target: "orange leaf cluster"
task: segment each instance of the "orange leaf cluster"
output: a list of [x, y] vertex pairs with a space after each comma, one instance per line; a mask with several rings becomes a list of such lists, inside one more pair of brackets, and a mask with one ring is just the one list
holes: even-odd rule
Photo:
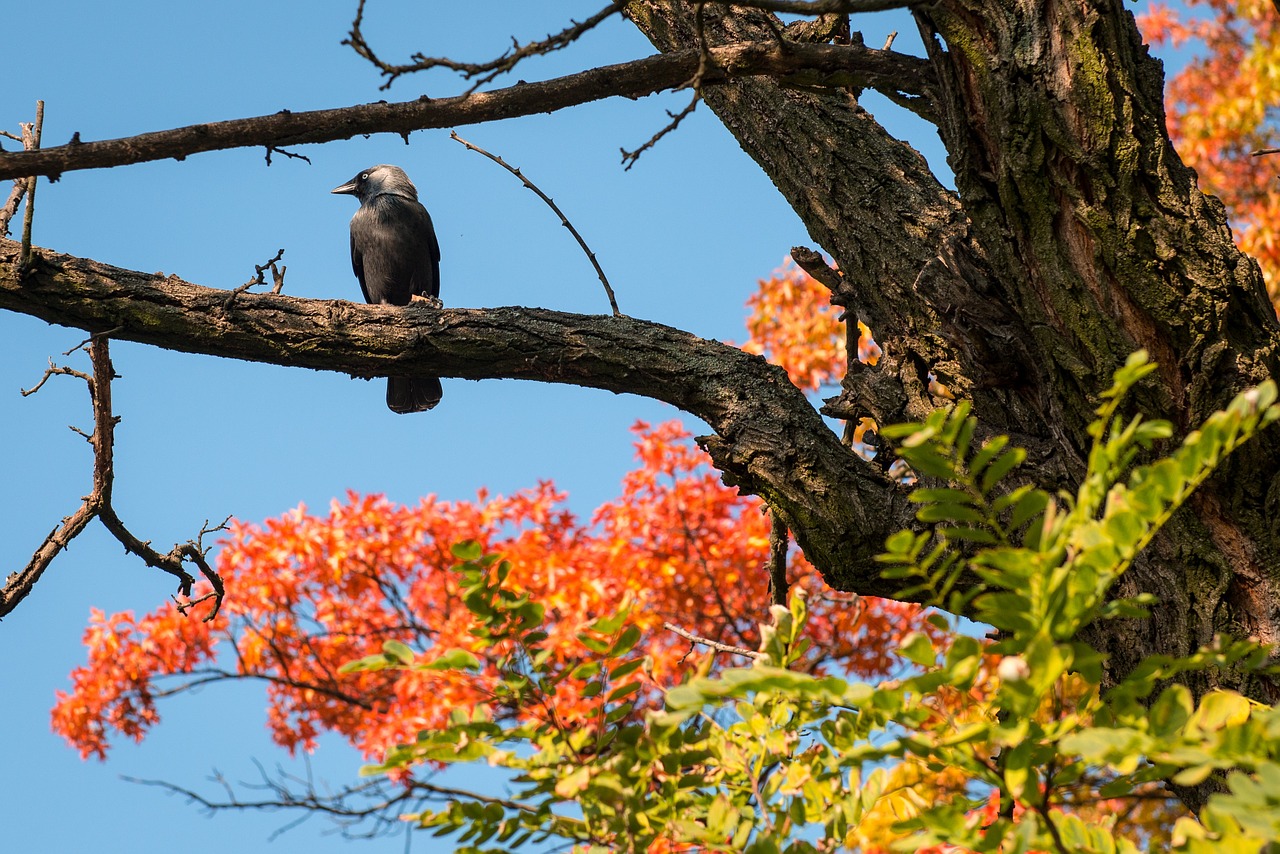
[[747, 325], [750, 337], [743, 349], [766, 357], [786, 370], [792, 382], [800, 388], [813, 390], [837, 381], [843, 376], [846, 364], [845, 333], [843, 325], [838, 319], [839, 309], [829, 305], [830, 291], [793, 263], [788, 262], [770, 277], [759, 281], [757, 291], [748, 300], [749, 315]]
[[1260, 158], [1251, 156], [1255, 149], [1276, 147], [1278, 135], [1274, 119], [1280, 96], [1280, 22], [1273, 4], [1264, 0], [1191, 0], [1185, 5], [1201, 9], [1176, 11], [1157, 3], [1138, 19], [1144, 34], [1153, 44], [1180, 47], [1191, 41], [1201, 48], [1199, 55], [1169, 82], [1166, 95], [1167, 123], [1181, 157], [1198, 172], [1201, 188], [1220, 197], [1232, 214], [1237, 239], [1242, 249], [1260, 261], [1273, 302], [1280, 304], [1280, 203], [1276, 193], [1277, 155]]
[[[461, 601], [450, 546], [471, 539], [515, 565], [507, 583], [547, 606], [547, 644], [567, 669], [585, 654], [576, 636], [593, 620], [632, 602], [632, 622], [645, 633], [637, 650], [652, 659], [642, 707], [693, 670], [705, 653], [662, 626], [666, 620], [706, 638], [752, 649], [758, 644], [757, 624], [767, 616], [768, 522], [758, 501], [723, 485], [683, 428], [675, 422], [635, 428], [639, 467], [624, 477], [621, 494], [584, 523], [566, 508], [564, 495], [548, 481], [508, 497], [480, 494], [475, 501], [448, 502], [429, 497], [414, 506], [399, 506], [380, 496], [350, 494], [318, 516], [300, 508], [260, 525], [235, 523], [217, 558], [230, 593], [218, 619], [206, 624], [165, 607], [144, 617], [94, 612], [85, 638], [90, 660], [72, 673], [72, 691], [59, 694], [52, 726], [86, 756], [104, 757], [113, 732], [139, 740], [158, 721], [157, 698], [219, 680], [252, 679], [267, 683], [267, 723], [275, 741], [289, 749], [310, 749], [325, 731], [340, 734], [367, 756], [380, 757], [386, 748], [444, 723], [451, 710], [489, 701], [499, 649], [482, 648], [470, 633], [475, 621]], [[927, 629], [916, 606], [830, 593], [796, 549], [790, 557], [790, 576], [811, 592], [813, 646], [804, 665], [815, 671], [846, 670], [874, 679], [902, 667], [894, 651], [908, 631]], [[386, 640], [400, 640], [428, 658], [452, 648], [469, 649], [487, 668], [475, 677], [423, 670], [337, 673], [343, 663], [378, 653]], [[587, 721], [598, 704], [570, 680], [557, 692], [553, 709], [498, 709], [509, 717]]]

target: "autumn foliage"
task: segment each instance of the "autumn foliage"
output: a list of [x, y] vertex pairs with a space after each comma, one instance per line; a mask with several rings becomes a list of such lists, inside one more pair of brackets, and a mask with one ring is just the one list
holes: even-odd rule
[[1170, 80], [1166, 94], [1167, 123], [1180, 156], [1198, 172], [1201, 189], [1220, 197], [1230, 212], [1236, 236], [1241, 248], [1260, 262], [1273, 302], [1280, 303], [1280, 197], [1277, 189], [1280, 155], [1252, 156], [1254, 151], [1276, 147], [1278, 137], [1275, 119], [1276, 93], [1280, 91], [1280, 17], [1270, 0], [1193, 0], [1177, 10], [1162, 3], [1152, 4], [1138, 23], [1152, 45], [1195, 50], [1195, 58]]
[[[743, 346], [746, 351], [763, 355], [786, 370], [792, 382], [800, 388], [814, 391], [841, 380], [846, 368], [846, 332], [840, 309], [829, 304], [830, 291], [789, 260], [768, 278], [758, 282], [757, 291], [747, 300], [749, 341]], [[872, 331], [858, 320], [857, 356], [860, 361], [874, 366], [882, 353], [880, 346], [874, 341]]]
[[[290, 750], [311, 748], [320, 733], [338, 733], [371, 758], [422, 729], [440, 725], [451, 710], [490, 699], [484, 673], [472, 680], [434, 672], [338, 674], [342, 664], [378, 651], [386, 640], [400, 641], [419, 651], [468, 648], [483, 660], [490, 655], [468, 633], [474, 618], [459, 601], [451, 545], [470, 539], [514, 564], [511, 583], [548, 607], [551, 641], [570, 668], [583, 653], [575, 637], [590, 622], [630, 601], [634, 623], [644, 632], [640, 649], [650, 657], [648, 703], [699, 665], [707, 652], [663, 627], [666, 620], [702, 637], [749, 649], [758, 645], [757, 624], [766, 616], [769, 524], [758, 501], [723, 485], [679, 425], [636, 426], [638, 468], [624, 477], [621, 496], [582, 521], [566, 507], [566, 497], [548, 481], [509, 497], [480, 494], [475, 501], [447, 502], [428, 497], [414, 506], [397, 505], [379, 496], [350, 494], [319, 515], [300, 508], [260, 525], [235, 522], [217, 560], [233, 596], [210, 624], [182, 615], [167, 605], [146, 615], [93, 613], [85, 638], [90, 661], [72, 674], [73, 689], [57, 698], [52, 725], [85, 756], [105, 757], [113, 734], [140, 740], [159, 719], [158, 698], [193, 686], [234, 679], [256, 679], [267, 684], [267, 722], [274, 739]], [[921, 612], [914, 606], [829, 592], [798, 552], [792, 551], [789, 572], [792, 582], [813, 592], [812, 647], [804, 665], [811, 670], [847, 669], [877, 679], [901, 667], [894, 652], [904, 634], [923, 627]], [[570, 685], [559, 692], [555, 714], [562, 720], [588, 719], [595, 705]], [[510, 716], [546, 714], [546, 709], [509, 709]]]

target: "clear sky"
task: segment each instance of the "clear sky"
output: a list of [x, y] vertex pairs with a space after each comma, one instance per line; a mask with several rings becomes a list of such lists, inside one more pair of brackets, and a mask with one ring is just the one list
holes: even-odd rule
[[[303, 503], [320, 511], [350, 488], [408, 503], [430, 492], [449, 499], [471, 498], [480, 486], [504, 494], [552, 477], [583, 516], [614, 494], [631, 461], [631, 423], [676, 417], [675, 409], [637, 397], [526, 382], [445, 380], [442, 406], [426, 415], [396, 416], [383, 406], [384, 386], [330, 374], [179, 354], [116, 342], [117, 510], [134, 532], [164, 549], [195, 534], [205, 519], [262, 520]], [[349, 263], [347, 225], [356, 201], [327, 192], [369, 164], [394, 163], [407, 169], [434, 219], [442, 248], [442, 298], [448, 306], [530, 305], [592, 314], [608, 311], [601, 285], [569, 235], [541, 202], [495, 165], [455, 143], [442, 130], [353, 140], [298, 149], [312, 164], [245, 149], [96, 172], [74, 172], [38, 190], [34, 242], [61, 252], [222, 288], [238, 286], [283, 246], [287, 293], [312, 298], [360, 300]], [[180, 799], [120, 779], [123, 774], [217, 792], [204, 780], [215, 767], [233, 781], [255, 778], [254, 761], [302, 770], [266, 738], [263, 690], [252, 685], [216, 686], [160, 704], [163, 720], [142, 745], [118, 742], [107, 763], [86, 762], [49, 731], [49, 710], [70, 669], [85, 661], [81, 638], [89, 609], [151, 611], [173, 591], [168, 577], [130, 557], [95, 523], [52, 566], [31, 597], [0, 625], [0, 780], [4, 849], [16, 852], [203, 852], [400, 850], [400, 842], [345, 843], [322, 818], [267, 841], [291, 816], [238, 813], [207, 819]], [[0, 126], [14, 133], [45, 99], [44, 144], [118, 137], [198, 122], [458, 92], [461, 84], [445, 73], [401, 79], [386, 93], [374, 69], [343, 45], [356, 0], [92, 3], [43, 0], [9, 4], [4, 13], [7, 76], [0, 92]], [[624, 312], [715, 338], [742, 341], [745, 298], [796, 243], [812, 244], [798, 218], [705, 106], [625, 173], [617, 152], [648, 140], [689, 97], [684, 93], [610, 102], [458, 131], [522, 169], [558, 202], [600, 258]], [[17, 391], [38, 381], [49, 357], [86, 369], [85, 356], [62, 357], [84, 334], [6, 312], [0, 315], [0, 565], [14, 572], [90, 488], [90, 448], [66, 425], [91, 426], [84, 384], [64, 377], [27, 399]], [[370, 0], [365, 33], [381, 55], [399, 60], [414, 52], [478, 60], [594, 13], [602, 2], [452, 4]], [[646, 55], [652, 49], [630, 25], [617, 19], [558, 56], [528, 64], [516, 76], [534, 80]], [[316, 774], [338, 785], [353, 779], [360, 757], [328, 739], [311, 759]], [[876, 15], [861, 21], [869, 44], [880, 45], [891, 28], [903, 30], [895, 48], [919, 52], [910, 21]], [[940, 164], [937, 136], [897, 110], [889, 127]], [[436, 851], [439, 843], [421, 835], [412, 850]]]

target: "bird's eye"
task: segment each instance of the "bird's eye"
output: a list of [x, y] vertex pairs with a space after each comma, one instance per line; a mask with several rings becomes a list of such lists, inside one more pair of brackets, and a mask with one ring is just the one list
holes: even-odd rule
[[360, 182], [361, 181], [367, 181], [369, 177], [369, 173], [362, 173], [359, 177]]

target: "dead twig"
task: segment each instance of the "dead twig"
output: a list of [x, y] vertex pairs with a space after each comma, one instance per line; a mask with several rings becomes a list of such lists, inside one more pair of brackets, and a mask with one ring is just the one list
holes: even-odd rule
[[468, 149], [481, 154], [501, 166], [520, 180], [529, 189], [545, 202], [560, 219], [562, 225], [569, 230], [592, 264], [604, 288], [614, 316], [621, 316], [614, 292], [594, 253], [590, 249], [581, 235], [551, 198], [524, 176], [520, 169], [509, 165], [501, 158], [463, 139], [454, 130], [450, 138], [460, 143]]
[[[93, 370], [87, 373], [50, 363], [39, 382], [30, 389], [22, 390], [23, 397], [36, 393], [53, 375], [77, 376], [88, 384], [95, 426], [91, 433], [72, 428], [90, 442], [94, 449], [93, 488], [77, 510], [47, 536], [24, 569], [9, 576], [0, 592], [0, 617], [7, 615], [28, 595], [55, 557], [96, 517], [129, 552], [139, 557], [147, 564], [177, 577], [181, 594], [190, 600], [195, 579], [184, 567], [185, 561], [195, 564], [214, 591], [196, 601], [213, 598], [214, 603], [205, 621], [212, 620], [217, 614], [225, 593], [223, 582], [206, 560], [206, 550], [202, 545], [203, 536], [223, 527], [209, 528], [207, 521], [196, 540], [176, 545], [166, 554], [161, 554], [131, 533], [119, 518], [111, 502], [114, 479], [114, 428], [120, 419], [112, 414], [111, 383], [116, 376], [110, 362], [107, 332], [93, 335], [86, 343]], [[179, 608], [184, 613], [194, 602]], [[68, 352], [84, 347], [84, 343]]]
[[288, 159], [297, 159], [305, 161], [310, 166], [312, 162], [307, 156], [293, 152], [277, 146], [267, 146], [265, 155], [266, 165], [270, 166], [272, 162], [272, 153], [283, 155]]
[[[24, 270], [29, 266], [31, 258], [31, 240], [37, 177], [33, 175], [27, 179], [26, 200], [24, 212], [21, 253], [19, 259], [19, 269]], [[22, 123], [22, 130], [24, 149], [30, 151], [39, 150], [40, 146], [45, 105], [43, 100], [38, 100], [36, 106], [36, 116], [33, 124]]]
[[273, 278], [273, 288], [267, 293], [278, 294], [282, 292], [287, 266], [276, 266], [281, 260], [285, 250], [281, 248], [276, 254], [261, 265], [255, 264], [255, 274], [253, 278], [231, 290], [223, 305], [223, 310], [230, 310], [238, 296], [253, 287], [265, 285], [265, 271], [270, 270]]
[[768, 565], [769, 587], [773, 604], [786, 605], [789, 591], [789, 583], [787, 577], [787, 561], [789, 541], [789, 533], [786, 523], [776, 511], [769, 509], [771, 525], [769, 544], [770, 548]]
[[522, 61], [530, 57], [549, 54], [569, 46], [584, 34], [623, 9], [625, 2], [612, 2], [594, 15], [581, 22], [571, 20], [570, 25], [558, 33], [549, 35], [543, 40], [522, 44], [513, 37], [511, 49], [491, 61], [479, 63], [461, 62], [444, 57], [428, 57], [421, 53], [412, 54], [410, 63], [400, 64], [388, 63], [377, 56], [364, 37], [362, 30], [365, 0], [359, 0], [357, 12], [347, 39], [341, 43], [350, 46], [357, 54], [374, 65], [387, 80], [379, 89], [387, 90], [398, 77], [405, 74], [439, 68], [444, 68], [460, 73], [463, 79], [476, 81], [463, 94], [470, 94], [503, 74], [511, 72]]
[[[36, 178], [31, 176], [24, 179], [15, 180], [8, 199], [0, 209], [0, 237], [7, 237], [9, 233], [9, 225], [24, 197], [29, 200], [24, 218], [23, 245], [19, 260], [20, 269], [29, 261], [30, 248], [31, 208]], [[37, 101], [36, 121], [32, 123], [21, 123], [21, 136], [7, 131], [0, 131], [0, 135], [22, 143], [25, 151], [33, 151], [39, 149], [39, 142], [42, 131], [44, 101]]]
[[668, 621], [664, 621], [663, 627], [688, 640], [692, 643], [703, 645], [719, 652], [729, 653], [755, 659], [760, 658], [762, 654], [756, 651], [721, 643], [710, 639], [698, 636]]
[[701, 92], [696, 89], [689, 104], [678, 114], [666, 111], [671, 121], [637, 149], [633, 151], [621, 149], [624, 171], [629, 171], [642, 154], [653, 146], [666, 135], [676, 130], [682, 121], [694, 111], [701, 98]]

